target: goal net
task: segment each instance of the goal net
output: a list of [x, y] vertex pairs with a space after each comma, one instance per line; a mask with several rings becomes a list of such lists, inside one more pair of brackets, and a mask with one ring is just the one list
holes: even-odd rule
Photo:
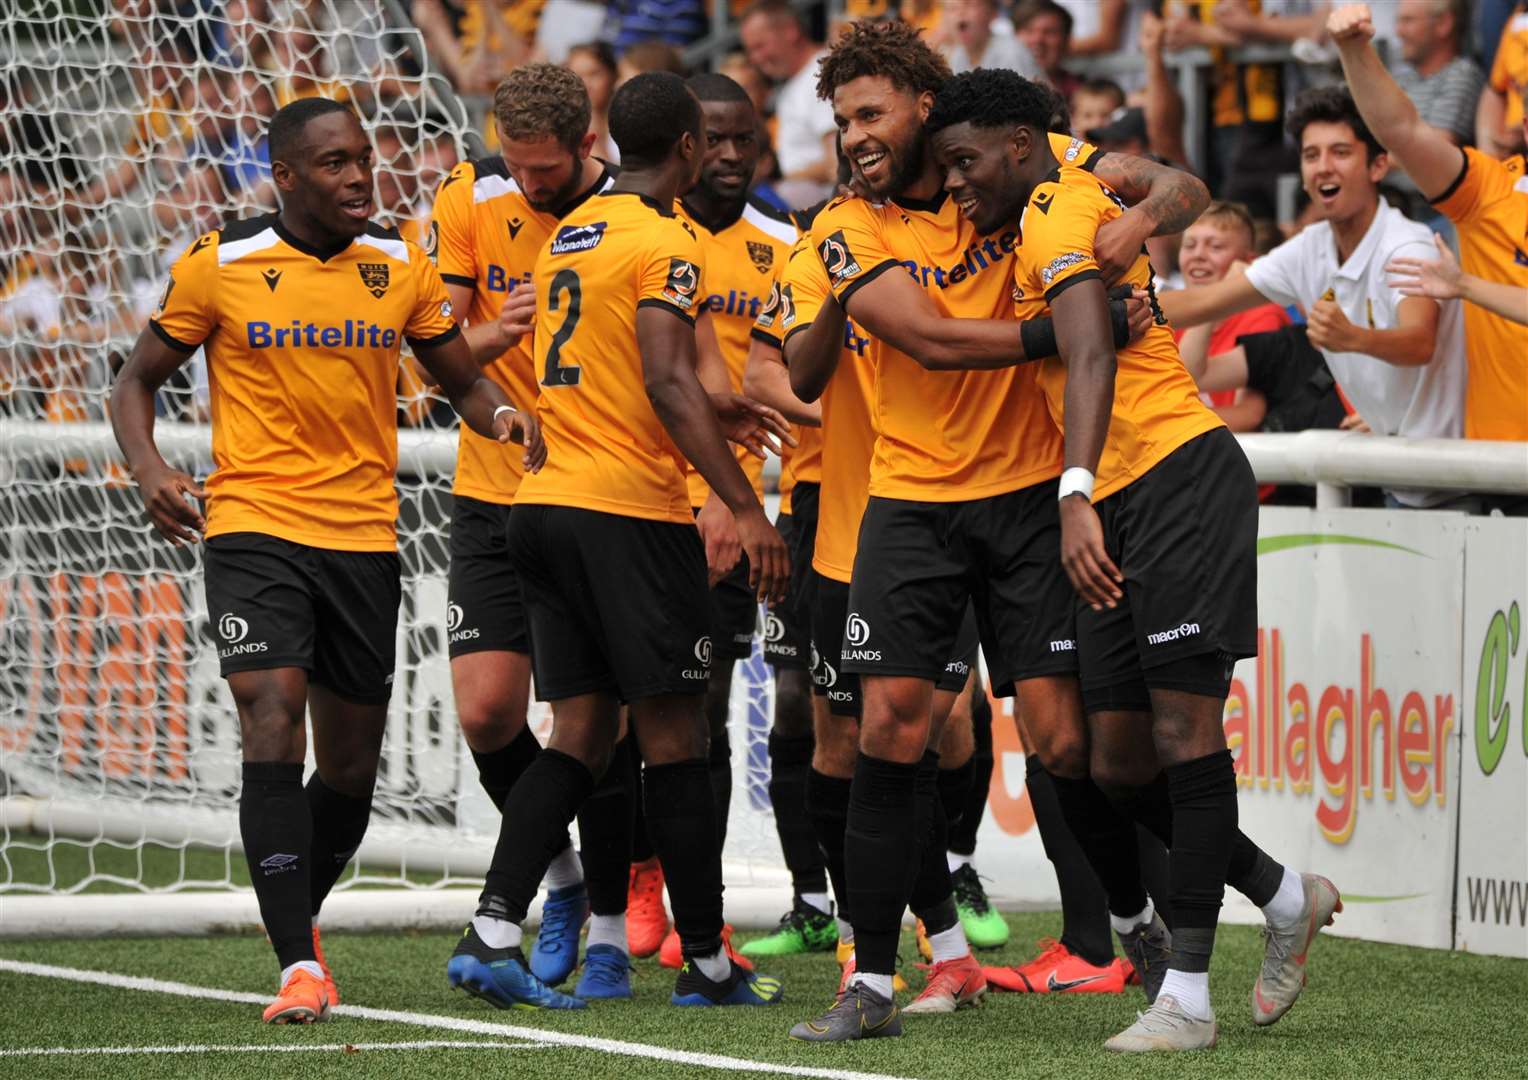
[[[198, 551], [170, 547], [149, 527], [104, 423], [109, 383], [163, 289], [167, 266], [196, 236], [227, 219], [275, 209], [262, 133], [273, 110], [299, 96], [321, 94], [352, 102], [377, 145], [378, 216], [420, 237], [438, 179], [479, 144], [467, 111], [429, 67], [421, 39], [392, 0], [248, 0], [170, 5], [151, 0], [12, 0], [0, 47], [0, 583], [0, 894], [118, 892], [128, 915], [155, 902], [138, 894], [239, 890], [248, 882], [238, 841], [239, 734], [204, 605]], [[412, 889], [479, 884], [499, 825], [456, 727], [446, 650], [446, 538], [455, 443], [449, 407], [426, 391], [406, 359], [399, 372], [401, 552], [405, 576], [395, 679], [371, 831], [340, 889], [381, 885]], [[781, 860], [765, 793], [771, 681], [757, 654], [736, 673], [731, 723], [735, 784], [727, 853], [729, 880], [776, 880]], [[166, 455], [198, 477], [211, 471], [204, 357], [198, 352], [159, 394], [157, 433]], [[534, 705], [532, 724], [544, 737], [550, 714]]]

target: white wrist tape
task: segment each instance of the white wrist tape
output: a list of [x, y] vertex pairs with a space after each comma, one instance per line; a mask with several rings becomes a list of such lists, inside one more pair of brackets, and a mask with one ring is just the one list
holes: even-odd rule
[[1078, 467], [1071, 467], [1064, 470], [1060, 478], [1058, 496], [1059, 500], [1073, 494], [1079, 494], [1091, 502], [1094, 486], [1095, 475], [1086, 468]]
[[498, 417], [502, 413], [508, 413], [512, 415], [518, 411], [513, 407], [508, 405], [501, 405], [495, 409], [490, 422], [496, 422]]

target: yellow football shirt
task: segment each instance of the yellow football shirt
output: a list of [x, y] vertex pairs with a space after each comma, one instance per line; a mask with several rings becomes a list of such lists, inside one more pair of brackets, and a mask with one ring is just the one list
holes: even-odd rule
[[[436, 198], [427, 246], [445, 282], [470, 287], [474, 294], [467, 311], [459, 313], [469, 323], [495, 322], [509, 292], [521, 283], [531, 281], [537, 258], [560, 218], [596, 191], [607, 189], [613, 178], [607, 169], [590, 189], [556, 214], [534, 210], [511, 177], [502, 158], [496, 155], [458, 165], [441, 183]], [[452, 493], [503, 505], [511, 505], [523, 471], [523, 447], [485, 439], [463, 425], [459, 431], [459, 448]], [[517, 408], [528, 409], [534, 406], [539, 390], [527, 337], [483, 368], [486, 375], [499, 385]]]
[[657, 306], [691, 323], [702, 299], [700, 245], [689, 225], [675, 216], [672, 209], [638, 194], [608, 191], [589, 199], [562, 220], [536, 263], [537, 317], [534, 339], [535, 368], [541, 387], [538, 409], [549, 456], [541, 472], [524, 476], [516, 495], [516, 503], [570, 506], [639, 518], [692, 524], [693, 517], [682, 471], [685, 461], [648, 401], [636, 329], [638, 307]]
[[355, 551], [395, 550], [397, 437], [396, 392], [401, 346], [439, 345], [458, 333], [443, 283], [424, 252], [391, 229], [377, 226], [337, 250], [319, 251], [292, 235], [273, 214], [232, 223], [197, 239], [173, 266], [165, 294], [150, 324], [163, 341], [186, 354], [205, 345], [210, 392], [215, 470], [206, 485], [210, 493], [206, 536], [249, 530], [316, 547]]

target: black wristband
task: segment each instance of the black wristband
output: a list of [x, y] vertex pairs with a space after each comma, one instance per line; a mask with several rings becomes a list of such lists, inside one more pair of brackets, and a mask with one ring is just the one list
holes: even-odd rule
[[1117, 349], [1124, 348], [1130, 342], [1130, 325], [1124, 300], [1111, 300], [1108, 305], [1110, 314], [1114, 344]]
[[1052, 318], [1043, 316], [1023, 320], [1020, 325], [1021, 342], [1027, 362], [1052, 358], [1058, 354], [1058, 347]]

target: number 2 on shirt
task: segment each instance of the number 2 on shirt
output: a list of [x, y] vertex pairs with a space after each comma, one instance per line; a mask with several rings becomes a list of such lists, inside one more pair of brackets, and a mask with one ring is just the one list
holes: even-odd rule
[[581, 298], [581, 281], [576, 271], [565, 267], [554, 275], [549, 292], [547, 306], [549, 312], [559, 311], [561, 294], [565, 291], [568, 295], [566, 315], [561, 325], [553, 335], [546, 357], [543, 386], [577, 386], [580, 380], [581, 368], [575, 365], [561, 365], [560, 353], [571, 337], [580, 318]]

